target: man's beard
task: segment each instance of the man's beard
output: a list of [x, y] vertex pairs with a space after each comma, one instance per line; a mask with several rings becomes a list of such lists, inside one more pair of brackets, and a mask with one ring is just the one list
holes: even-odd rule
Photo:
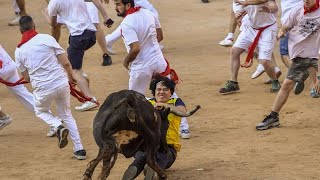
[[117, 15], [117, 16], [121, 17], [125, 17], [125, 12], [122, 13], [117, 10], [116, 9]]

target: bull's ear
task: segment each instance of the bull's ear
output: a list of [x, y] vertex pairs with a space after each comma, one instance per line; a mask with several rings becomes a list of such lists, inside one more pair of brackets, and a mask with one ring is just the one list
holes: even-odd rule
[[127, 98], [127, 102], [130, 107], [131, 107], [135, 106], [133, 105], [136, 104], [136, 99], [133, 93], [129, 93], [131, 94], [128, 94]]
[[130, 122], [133, 122], [131, 123], [135, 122], [136, 116], [135, 110], [132, 108], [128, 108], [127, 112], [127, 116]]

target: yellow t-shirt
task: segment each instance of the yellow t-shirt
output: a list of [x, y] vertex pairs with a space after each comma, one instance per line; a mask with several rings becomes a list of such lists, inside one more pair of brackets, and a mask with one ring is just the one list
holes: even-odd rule
[[[166, 138], [166, 140], [168, 145], [173, 145], [176, 151], [180, 151], [181, 147], [179, 134], [179, 130], [181, 121], [181, 117], [175, 115], [171, 113], [168, 115], [169, 127], [167, 131]], [[177, 100], [177, 98], [173, 98], [166, 102], [166, 103], [174, 106]], [[150, 99], [149, 102], [151, 102], [152, 106], [153, 105], [157, 102], [153, 99]]]

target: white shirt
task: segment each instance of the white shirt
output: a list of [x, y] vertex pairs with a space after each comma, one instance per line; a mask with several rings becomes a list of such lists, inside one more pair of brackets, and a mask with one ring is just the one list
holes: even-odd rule
[[[268, 2], [258, 5], [249, 5], [245, 7], [244, 8], [244, 9], [247, 13], [252, 26], [254, 28], [258, 29], [275, 23], [276, 22], [276, 18], [274, 13], [259, 12], [262, 6], [267, 6], [268, 4]], [[275, 27], [275, 30], [277, 30], [277, 26], [273, 26], [269, 28]]]
[[81, 35], [86, 29], [93, 31], [97, 31], [94, 25], [91, 21], [89, 16], [85, 2], [82, 0], [52, 0], [49, 2], [48, 9], [48, 13], [50, 17], [59, 15], [59, 17], [67, 26], [70, 32], [71, 36]]
[[281, 17], [281, 24], [288, 18], [290, 13], [289, 13], [291, 9], [293, 9], [295, 7], [300, 6], [304, 6], [303, 1], [304, 0], [281, 0], [281, 8], [282, 12]]
[[130, 50], [130, 45], [134, 42], [139, 42], [140, 47], [140, 51], [136, 58], [132, 63], [130, 69], [135, 70], [147, 68], [151, 65], [155, 63], [160, 60], [164, 60], [164, 57], [160, 48], [159, 44], [157, 40], [157, 34], [156, 29], [161, 27], [159, 22], [157, 18], [153, 14], [153, 13], [148, 10], [144, 9], [140, 9], [140, 10], [132, 14], [126, 16], [120, 25], [122, 35], [128, 54]]
[[37, 35], [21, 46], [16, 48], [15, 54], [16, 62], [18, 67], [21, 72], [28, 70], [30, 78], [31, 84], [35, 92], [49, 92], [58, 88], [62, 85], [68, 84], [68, 80], [67, 75], [63, 68], [58, 62], [58, 60], [56, 56], [65, 52], [53, 37], [49, 35], [45, 34], [37, 34]]
[[318, 51], [320, 48], [320, 9], [310, 13], [304, 14], [304, 6], [299, 7], [299, 6], [290, 11], [288, 18], [283, 22], [283, 27], [292, 28], [289, 32], [289, 39], [288, 44], [290, 60], [296, 57], [307, 58], [318, 58]]

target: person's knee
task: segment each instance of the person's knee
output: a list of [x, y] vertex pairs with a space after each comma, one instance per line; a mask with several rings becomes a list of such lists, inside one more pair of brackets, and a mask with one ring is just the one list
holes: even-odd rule
[[295, 82], [295, 81], [289, 79], [285, 79], [281, 86], [281, 90], [284, 91], [289, 92], [293, 89]]
[[232, 47], [231, 50], [231, 56], [233, 59], [236, 58], [240, 57], [241, 53], [242, 55], [243, 50], [237, 47]]

